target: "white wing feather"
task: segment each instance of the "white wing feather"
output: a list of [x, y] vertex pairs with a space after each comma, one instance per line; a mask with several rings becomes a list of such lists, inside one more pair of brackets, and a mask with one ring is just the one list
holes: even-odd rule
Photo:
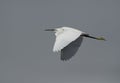
[[57, 52], [60, 51], [69, 44], [73, 41], [77, 39], [82, 33], [81, 31], [75, 29], [73, 30], [66, 31], [61, 34], [57, 36], [56, 37], [55, 43], [53, 48], [53, 52]]

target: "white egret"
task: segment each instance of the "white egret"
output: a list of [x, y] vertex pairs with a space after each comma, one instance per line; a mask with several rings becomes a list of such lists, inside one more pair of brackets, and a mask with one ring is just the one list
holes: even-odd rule
[[79, 30], [69, 27], [60, 27], [62, 28], [51, 29], [47, 29], [44, 31], [54, 31], [55, 33], [56, 38], [55, 43], [53, 48], [53, 52], [61, 52], [61, 60], [68, 60], [73, 56], [74, 56], [81, 44], [84, 36], [85, 37], [86, 37], [98, 40], [105, 40], [105, 38], [101, 37], [95, 37], [91, 36], [88, 34]]

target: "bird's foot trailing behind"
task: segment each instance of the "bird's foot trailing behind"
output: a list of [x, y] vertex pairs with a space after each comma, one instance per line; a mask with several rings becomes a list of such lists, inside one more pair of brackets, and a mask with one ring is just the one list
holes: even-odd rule
[[95, 38], [98, 40], [102, 40], [106, 41], [107, 40], [103, 37], [99, 37]]
[[103, 37], [95, 37], [88, 34], [82, 34], [81, 36], [90, 38], [98, 40], [102, 40], [106, 41], [107, 40]]

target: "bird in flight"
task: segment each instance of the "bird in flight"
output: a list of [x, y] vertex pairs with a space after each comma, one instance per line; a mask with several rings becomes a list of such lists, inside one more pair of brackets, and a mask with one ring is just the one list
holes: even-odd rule
[[61, 60], [64, 61], [68, 60], [72, 58], [72, 55], [73, 57], [78, 50], [81, 44], [84, 37], [90, 38], [98, 40], [104, 40], [105, 42], [105, 38], [103, 37], [94, 37], [84, 32], [77, 29], [76, 29], [69, 27], [59, 27], [61, 28], [49, 29], [44, 30], [47, 31], [51, 31], [55, 32], [56, 40], [55, 38], [55, 43], [53, 48], [53, 52], [60, 52], [61, 54]]

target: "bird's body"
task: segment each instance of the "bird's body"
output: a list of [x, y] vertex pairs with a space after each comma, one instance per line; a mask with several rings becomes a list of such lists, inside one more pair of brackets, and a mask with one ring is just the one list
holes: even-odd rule
[[[63, 29], [60, 28], [62, 30], [59, 32], [58, 30], [55, 34], [56, 35], [56, 40], [55, 40], [55, 43], [53, 49], [54, 52], [58, 52], [58, 51], [61, 51], [61, 49], [62, 49], [67, 46], [68, 44], [70, 44], [72, 41], [76, 40], [83, 33], [84, 33], [76, 29], [73, 29], [74, 28], [62, 27]], [[63, 30], [63, 31], [62, 31]]]
[[99, 40], [106, 40], [102, 37], [98, 38], [97, 37], [93, 37], [88, 34], [86, 34], [86, 33], [76, 29], [68, 27], [60, 27], [62, 28], [50, 29], [46, 29], [46, 31], [54, 31], [55, 32], [56, 40], [55, 38], [55, 43], [53, 48], [53, 52], [59, 52], [60, 50], [61, 54], [61, 60], [68, 60], [73, 56], [74, 56], [81, 44], [83, 39], [83, 37], [87, 37]]

